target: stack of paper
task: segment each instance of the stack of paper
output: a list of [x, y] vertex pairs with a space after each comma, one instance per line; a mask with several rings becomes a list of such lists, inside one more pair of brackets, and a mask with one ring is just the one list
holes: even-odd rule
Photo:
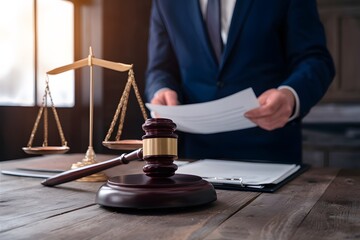
[[238, 130], [257, 126], [252, 122], [244, 117], [244, 113], [259, 106], [257, 99], [252, 89], [249, 88], [224, 98], [204, 103], [173, 106], [156, 105], [147, 103], [146, 106], [152, 111], [156, 112], [157, 116], [170, 119], [177, 124], [177, 129], [181, 131], [194, 133], [207, 134]]
[[300, 165], [292, 164], [261, 163], [255, 162], [231, 161], [206, 159], [202, 160], [180, 166], [177, 173], [196, 175], [201, 177], [212, 183], [227, 183], [248, 186], [262, 186], [268, 184], [277, 184], [291, 175], [300, 169]]

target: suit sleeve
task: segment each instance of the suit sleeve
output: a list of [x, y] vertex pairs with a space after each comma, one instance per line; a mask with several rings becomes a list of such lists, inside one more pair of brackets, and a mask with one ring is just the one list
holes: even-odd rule
[[159, 1], [154, 0], [152, 6], [150, 22], [150, 28], [148, 48], [148, 64], [146, 74], [146, 81], [145, 94], [148, 101], [150, 101], [158, 90], [162, 88], [169, 88], [177, 92], [179, 100], [181, 101], [180, 82], [178, 64], [166, 26], [166, 24], [163, 20], [164, 18], [161, 13], [161, 7]]
[[290, 62], [289, 76], [283, 84], [291, 87], [297, 92], [300, 102], [300, 117], [304, 117], [310, 110], [324, 95], [332, 81], [335, 74], [335, 71], [332, 59], [327, 49], [324, 30], [320, 21], [315, 0], [290, 0], [287, 17], [286, 36], [286, 53], [289, 64]]

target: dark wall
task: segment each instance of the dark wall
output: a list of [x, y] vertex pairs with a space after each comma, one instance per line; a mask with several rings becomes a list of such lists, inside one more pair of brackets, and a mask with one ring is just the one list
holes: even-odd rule
[[356, 0], [317, 0], [320, 16], [326, 32], [328, 47], [333, 57], [336, 68], [336, 76], [332, 84], [323, 101], [327, 103], [343, 103], [360, 104], [360, 70], [359, 66], [360, 56], [360, 20], [359, 16], [360, 12], [360, 1]]
[[[104, 1], [103, 51], [103, 55], [104, 59], [131, 64], [134, 64], [135, 80], [143, 97], [144, 88], [145, 72], [147, 61], [147, 44], [151, 1], [145, 0], [124, 0], [120, 1], [114, 0]], [[109, 126], [127, 80], [127, 73], [120, 73], [109, 70], [104, 70], [104, 81], [103, 92], [104, 100], [103, 104], [104, 114], [104, 122], [106, 126], [106, 131]], [[123, 138], [140, 138], [143, 134], [141, 126], [144, 121], [137, 101], [133, 89], [130, 95], [127, 113], [124, 125]]]
[[[150, 0], [94, 0], [90, 1], [86, 1], [77, 6], [78, 19], [77, 23], [78, 33], [78, 58], [87, 57], [89, 45], [93, 47], [95, 57], [106, 60], [134, 65], [135, 79], [142, 97], [144, 90], [144, 78], [147, 61], [147, 44], [150, 12], [151, 4]], [[95, 92], [94, 141], [94, 148], [97, 153], [115, 153], [102, 146], [102, 142], [106, 136], [127, 80], [128, 72], [118, 72], [102, 68], [94, 67]], [[143, 134], [141, 127], [144, 120], [133, 90], [131, 91], [121, 139], [140, 139]], [[82, 69], [78, 75], [78, 79], [81, 85], [81, 93], [78, 93], [78, 101], [83, 105], [81, 118], [83, 124], [80, 126], [82, 134], [82, 143], [79, 147], [86, 150], [86, 141], [88, 133], [88, 109], [84, 106], [88, 106], [89, 88], [89, 74], [88, 69]], [[116, 134], [118, 121], [111, 139], [114, 140]]]

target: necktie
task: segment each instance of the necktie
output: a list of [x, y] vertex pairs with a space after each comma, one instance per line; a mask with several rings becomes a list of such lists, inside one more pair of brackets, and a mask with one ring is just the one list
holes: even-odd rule
[[218, 61], [219, 64], [220, 62], [222, 49], [221, 30], [221, 19], [220, 15], [221, 13], [220, 0], [208, 0], [208, 2], [206, 14], [206, 23], [209, 37], [213, 47], [216, 56]]

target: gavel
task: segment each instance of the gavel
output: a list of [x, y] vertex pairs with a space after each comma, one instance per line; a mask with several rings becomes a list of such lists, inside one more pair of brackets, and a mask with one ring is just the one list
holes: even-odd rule
[[68, 171], [47, 179], [41, 183], [46, 186], [52, 186], [81, 178], [121, 164], [126, 164], [135, 160], [142, 159], [147, 163], [143, 168], [144, 174], [134, 174], [118, 176], [110, 178], [106, 183], [101, 186], [97, 192], [95, 200], [100, 206], [133, 209], [148, 209], [188, 207], [206, 204], [215, 201], [217, 197], [214, 187], [210, 183], [198, 176], [185, 174], [174, 174], [178, 167], [173, 163], [177, 156], [177, 136], [174, 132], [176, 128], [176, 124], [169, 119], [161, 118], [154, 118], [146, 120], [142, 127], [146, 134], [142, 138], [143, 144], [143, 148], [110, 160]]
[[122, 164], [127, 164], [132, 161], [143, 159], [147, 162], [143, 169], [144, 172], [147, 176], [157, 178], [164, 178], [173, 176], [178, 167], [173, 162], [177, 157], [177, 136], [174, 132], [176, 128], [176, 124], [169, 119], [161, 118], [153, 118], [146, 120], [142, 127], [146, 134], [142, 137], [143, 141], [143, 147], [130, 153], [121, 155], [121, 156], [102, 162], [70, 170], [51, 177], [43, 181], [42, 184], [46, 186], [53, 186], [85, 177]]

